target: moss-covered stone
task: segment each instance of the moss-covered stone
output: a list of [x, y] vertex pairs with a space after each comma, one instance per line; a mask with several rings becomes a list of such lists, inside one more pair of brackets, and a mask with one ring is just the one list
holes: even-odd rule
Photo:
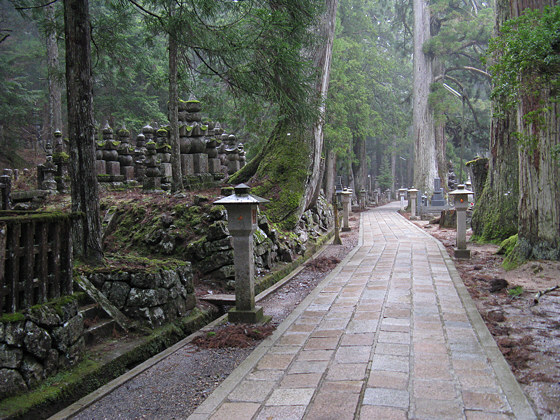
[[191, 333], [199, 329], [218, 316], [217, 312], [201, 312], [195, 308], [189, 315], [161, 328], [155, 330], [138, 345], [133, 349], [107, 362], [103, 362], [89, 358], [67, 371], [47, 379], [42, 385], [35, 390], [0, 401], [0, 418], [45, 418], [59, 411], [61, 407], [66, 406], [97, 389], [111, 380], [125, 373], [131, 366], [135, 366], [174, 344]]
[[19, 312], [14, 312], [16, 313], [3, 314], [0, 318], [0, 323], [11, 323], [20, 322], [25, 320], [25, 316], [21, 313]]
[[507, 270], [515, 269], [521, 265], [526, 261], [522, 248], [522, 241], [520, 241], [517, 234], [516, 234], [503, 241], [500, 245], [500, 247], [497, 253], [506, 255], [502, 265]]

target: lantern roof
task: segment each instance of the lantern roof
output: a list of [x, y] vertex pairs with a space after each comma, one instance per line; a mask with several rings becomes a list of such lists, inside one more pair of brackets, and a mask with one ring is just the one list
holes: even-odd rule
[[234, 194], [220, 199], [213, 203], [217, 205], [247, 204], [251, 204], [268, 203], [269, 200], [250, 194], [250, 187], [245, 184], [240, 184], [234, 187]]
[[466, 194], [474, 194], [474, 192], [470, 190], [466, 189], [465, 185], [461, 184], [459, 185], [458, 185], [456, 190], [449, 192], [449, 195], [453, 195]]

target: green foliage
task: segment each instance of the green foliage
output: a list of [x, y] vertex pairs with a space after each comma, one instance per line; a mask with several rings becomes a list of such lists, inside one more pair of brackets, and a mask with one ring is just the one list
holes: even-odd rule
[[516, 298], [522, 295], [524, 291], [522, 286], [515, 286], [517, 287], [509, 288], [507, 291], [508, 295], [513, 298]]
[[388, 155], [383, 161], [380, 172], [377, 178], [380, 187], [384, 190], [391, 188], [393, 184], [393, 178], [389, 161]]
[[[552, 87], [555, 97], [559, 95], [558, 90], [560, 84], [560, 6], [545, 7], [544, 11], [530, 9], [526, 9], [522, 15], [517, 18], [507, 20], [500, 29], [500, 33], [498, 37], [492, 39], [489, 49], [493, 63], [490, 67], [494, 84], [492, 97], [500, 103], [504, 110], [513, 109], [525, 95], [533, 96], [546, 86]], [[530, 119], [539, 118], [539, 110], [532, 110], [537, 112], [533, 115], [523, 116]]]
[[20, 322], [25, 320], [25, 316], [22, 313], [18, 312], [14, 312], [16, 313], [3, 314], [0, 318], [0, 324], [7, 323], [11, 323]]
[[0, 12], [2, 27], [9, 36], [0, 43], [0, 96], [0, 145], [8, 144], [22, 146], [26, 143], [33, 144], [41, 133], [40, 126], [43, 122], [38, 112], [45, 105], [46, 70], [44, 56], [44, 47], [38, 29], [34, 23], [23, 18], [13, 7], [9, 2], [2, 2]]
[[[437, 60], [438, 74], [434, 74], [435, 78], [428, 101], [436, 124], [445, 126], [446, 136], [458, 149], [461, 142], [464, 124], [465, 156], [472, 156], [488, 148], [488, 135], [490, 124], [489, 78], [485, 74], [483, 60], [493, 26], [494, 13], [490, 4], [476, 8], [471, 8], [471, 3], [466, 2], [462, 4], [448, 0], [439, 0], [430, 4], [432, 19], [432, 37], [422, 45], [424, 53]], [[465, 111], [463, 120], [462, 99], [456, 97], [444, 88], [443, 82], [465, 96]]]
[[343, 173], [350, 172], [352, 163], [356, 164], [362, 156], [356, 156], [352, 144], [359, 139], [365, 139], [368, 156], [376, 155], [377, 159], [370, 163], [374, 174], [379, 172], [379, 163], [394, 151], [407, 157], [408, 148], [407, 129], [410, 124], [410, 114], [406, 104], [410, 89], [410, 59], [397, 50], [398, 38], [404, 35], [401, 31], [394, 30], [392, 23], [396, 12], [392, 5], [368, 1], [351, 0], [339, 4], [328, 97], [326, 104], [325, 144], [328, 149], [335, 151], [344, 166]]

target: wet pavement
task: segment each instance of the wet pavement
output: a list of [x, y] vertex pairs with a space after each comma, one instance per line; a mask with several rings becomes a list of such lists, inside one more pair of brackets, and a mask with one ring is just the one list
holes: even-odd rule
[[536, 416], [472, 302], [450, 258], [441, 244], [398, 214], [399, 202], [361, 213], [360, 240], [358, 245], [332, 272], [288, 317], [269, 338], [265, 339], [251, 354], [188, 418], [193, 420], [204, 419], [337, 419], [532, 419]]
[[191, 415], [189, 419], [354, 419], [526, 419], [535, 418], [533, 411], [474, 306], [451, 261], [441, 244], [396, 213], [399, 205], [394, 203], [361, 214], [361, 235], [359, 245], [266, 341]]

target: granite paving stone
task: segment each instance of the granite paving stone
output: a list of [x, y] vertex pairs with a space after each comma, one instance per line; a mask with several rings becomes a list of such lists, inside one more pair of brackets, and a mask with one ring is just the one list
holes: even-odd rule
[[360, 213], [360, 237], [358, 245], [293, 312], [277, 329], [276, 333], [259, 346], [192, 415], [192, 419], [327, 420], [420, 419], [536, 419], [534, 412], [497, 349], [480, 317], [472, 316], [476, 311], [444, 247], [430, 236], [398, 214], [399, 202]]

